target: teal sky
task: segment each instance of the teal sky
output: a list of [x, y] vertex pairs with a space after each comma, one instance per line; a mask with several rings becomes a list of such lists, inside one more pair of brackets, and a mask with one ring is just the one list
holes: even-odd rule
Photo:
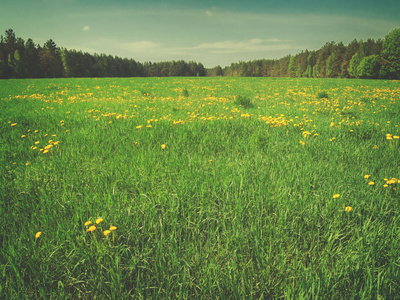
[[275, 0], [220, 1], [180, 0], [169, 1], [101, 0], [0, 0], [0, 33], [4, 34], [5, 30], [12, 28], [18, 37], [25, 39], [32, 38], [35, 43], [42, 44], [51, 38], [58, 46], [93, 53], [104, 53], [116, 56], [132, 58], [140, 62], [175, 60], [183, 59], [201, 62], [207, 67], [219, 65], [224, 66], [234, 62], [264, 58], [273, 59], [307, 50], [319, 49], [328, 41], [348, 43], [353, 39], [384, 38], [387, 33], [395, 28], [400, 28], [400, 0], [340, 0], [332, 1], [299, 0], [295, 1]]

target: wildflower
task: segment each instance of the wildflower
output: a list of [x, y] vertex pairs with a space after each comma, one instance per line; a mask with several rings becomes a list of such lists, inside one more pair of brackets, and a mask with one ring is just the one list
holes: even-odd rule
[[365, 175], [364, 178], [367, 179], [371, 176], [369, 175]]
[[86, 221], [84, 225], [87, 226], [93, 223], [89, 220], [90, 221]]
[[340, 196], [340, 194], [334, 194], [333, 197], [333, 199], [339, 198]]
[[43, 154], [48, 153], [50, 151], [47, 149], [46, 148], [43, 152]]
[[40, 237], [42, 233], [43, 232], [37, 232], [35, 236], [36, 239]]
[[21, 138], [25, 138], [26, 136], [27, 135], [22, 135]]
[[95, 230], [96, 230], [96, 226], [92, 225], [91, 228], [90, 226], [88, 230], [87, 228], [87, 232], [91, 232]]
[[142, 125], [138, 125], [140, 126], [136, 126], [136, 129], [138, 129], [142, 128]]
[[117, 229], [117, 227], [115, 226], [110, 226], [110, 229], [108, 230], [113, 231]]
[[106, 236], [111, 232], [110, 230], [106, 230], [102, 233]]
[[39, 144], [40, 142], [41, 141], [36, 141], [35, 144]]
[[302, 141], [299, 141], [300, 144], [304, 146], [306, 143]]
[[11, 126], [13, 127], [17, 125], [17, 123], [12, 123]]
[[162, 149], [165, 149], [166, 147], [165, 143], [164, 145], [163, 143], [161, 146]]
[[375, 184], [375, 183], [371, 181], [367, 184], [371, 186]]
[[388, 187], [388, 184], [384, 184], [383, 187], [386, 188]]
[[96, 224], [98, 224], [104, 221], [103, 220], [102, 218], [98, 218], [96, 221]]
[[353, 208], [349, 206], [346, 206], [345, 209], [346, 212], [352, 212], [353, 210]]
[[28, 162], [27, 161], [26, 166], [30, 165], [30, 162]]
[[400, 136], [393, 136], [393, 139], [399, 139], [400, 137]]

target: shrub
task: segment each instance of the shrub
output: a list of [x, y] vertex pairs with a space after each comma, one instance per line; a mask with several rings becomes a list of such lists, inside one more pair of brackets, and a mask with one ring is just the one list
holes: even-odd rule
[[182, 91], [182, 96], [186, 98], [190, 97], [189, 96], [189, 93], [187, 89], [185, 87]]
[[318, 99], [326, 98], [327, 100], [329, 98], [328, 93], [325, 91], [321, 92], [318, 94]]
[[239, 95], [237, 97], [236, 95], [235, 104], [238, 105], [239, 105], [245, 108], [248, 108], [253, 107], [253, 104], [250, 98]]

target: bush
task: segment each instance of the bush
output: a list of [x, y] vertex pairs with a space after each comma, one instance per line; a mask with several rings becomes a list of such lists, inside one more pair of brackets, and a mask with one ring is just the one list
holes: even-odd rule
[[182, 91], [182, 96], [186, 98], [190, 97], [189, 96], [189, 93], [187, 89], [185, 87]]
[[318, 94], [318, 99], [326, 98], [327, 100], [329, 98], [328, 93], [325, 91], [321, 92]]
[[249, 108], [253, 107], [253, 104], [250, 98], [239, 95], [237, 95], [234, 103], [237, 105], [239, 105], [245, 108]]

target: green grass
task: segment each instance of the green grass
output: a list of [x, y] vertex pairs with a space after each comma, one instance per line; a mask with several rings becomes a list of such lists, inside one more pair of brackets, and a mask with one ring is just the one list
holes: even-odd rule
[[[272, 298], [295, 299], [396, 299], [400, 293], [400, 242], [399, 161], [400, 87], [398, 81], [345, 80], [335, 79], [210, 78], [115, 78], [109, 79], [0, 80], [0, 200], [0, 295], [6, 299], [139, 299], [150, 298], [215, 299]], [[87, 232], [86, 220], [95, 222], [100, 216], [103, 220], [94, 232]], [[237, 94], [251, 101], [252, 106], [244, 107], [236, 101]], [[118, 228], [106, 236], [102, 233], [112, 225]]]

